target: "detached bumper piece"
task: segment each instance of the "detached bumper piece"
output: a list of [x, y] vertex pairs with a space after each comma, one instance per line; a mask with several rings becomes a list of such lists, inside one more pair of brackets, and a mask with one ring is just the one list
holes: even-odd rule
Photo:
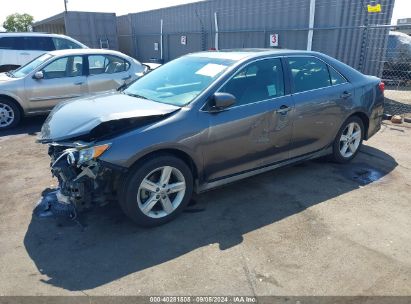
[[77, 213], [74, 205], [66, 202], [64, 197], [62, 197], [60, 190], [55, 190], [44, 195], [37, 204], [33, 212], [33, 214], [40, 218], [44, 218], [56, 216], [63, 217], [71, 219], [75, 219], [77, 217]]

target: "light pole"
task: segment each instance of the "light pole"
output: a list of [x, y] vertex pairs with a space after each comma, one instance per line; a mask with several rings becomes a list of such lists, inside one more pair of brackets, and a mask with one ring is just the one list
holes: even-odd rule
[[66, 14], [67, 12], [67, 6], [68, 0], [64, 0], [65, 12]]

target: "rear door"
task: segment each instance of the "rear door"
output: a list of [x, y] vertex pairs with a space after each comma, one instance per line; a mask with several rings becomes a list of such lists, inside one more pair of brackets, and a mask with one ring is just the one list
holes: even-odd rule
[[283, 75], [282, 59], [278, 58], [271, 58], [252, 62], [242, 69], [218, 91], [233, 94], [238, 102], [225, 111], [217, 113], [206, 112], [201, 115], [207, 115], [209, 119], [209, 125], [208, 139], [205, 144], [204, 151], [204, 156], [206, 179], [210, 181], [236, 174], [287, 159], [292, 131], [292, 122], [289, 117], [293, 107], [293, 99], [287, 92]]
[[129, 83], [132, 79], [130, 68], [130, 63], [122, 58], [116, 56], [110, 55], [88, 55], [88, 89], [89, 93], [94, 93], [101, 92], [118, 89], [121, 86], [126, 83]]
[[292, 86], [295, 109], [293, 116], [294, 124], [290, 157], [295, 157], [320, 150], [328, 146], [334, 139], [344, 119], [345, 109], [351, 105], [354, 92], [351, 84], [340, 74], [333, 68], [318, 58], [311, 56], [294, 56], [287, 59]]
[[83, 73], [83, 56], [66, 56], [55, 59], [41, 70], [43, 72], [44, 78], [38, 80], [31, 77], [26, 77], [25, 83], [27, 96], [26, 96], [30, 103], [30, 111], [41, 111], [48, 110], [55, 106], [58, 102], [77, 97], [87, 94], [87, 78]]

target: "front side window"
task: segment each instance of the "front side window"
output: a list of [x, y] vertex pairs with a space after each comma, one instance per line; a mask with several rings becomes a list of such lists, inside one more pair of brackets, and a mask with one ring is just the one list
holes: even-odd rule
[[124, 72], [129, 69], [130, 65], [127, 61], [121, 58], [115, 56], [107, 55], [92, 55], [88, 56], [89, 64], [89, 75], [110, 74]]
[[4, 49], [11, 50], [15, 49], [16, 41], [16, 37], [4, 37], [0, 38], [0, 49]]
[[288, 59], [292, 75], [292, 79], [294, 84], [294, 91], [295, 93], [313, 90], [326, 87], [331, 86], [330, 76], [329, 74], [327, 65], [323, 62], [315, 58], [311, 57], [293, 57]]
[[50, 51], [55, 50], [51, 39], [48, 37], [30, 36], [32, 37], [24, 36], [20, 36], [18, 37], [6, 37], [0, 38], [0, 49], [20, 50], [37, 51]]
[[138, 80], [125, 90], [124, 93], [129, 95], [152, 100], [157, 102], [180, 106], [185, 106], [194, 100], [199, 94], [205, 90], [235, 62], [234, 60], [218, 58], [212, 58], [196, 56], [185, 56], [170, 62], [154, 70]]
[[258, 61], [249, 65], [242, 69], [228, 82], [224, 86], [220, 91], [221, 92], [229, 93], [235, 96], [237, 100], [235, 106], [248, 104], [283, 96], [285, 92], [284, 85], [283, 71], [281, 61], [280, 59], [277, 58], [273, 59], [267, 59]]
[[67, 39], [54, 37], [52, 39], [56, 50], [73, 49], [78, 49], [82, 48], [82, 46], [78, 44]]
[[70, 56], [64, 57], [58, 59], [54, 61], [48, 65], [42, 70], [44, 75], [44, 79], [50, 79], [70, 77], [74, 77], [83, 75], [83, 60], [81, 56]]

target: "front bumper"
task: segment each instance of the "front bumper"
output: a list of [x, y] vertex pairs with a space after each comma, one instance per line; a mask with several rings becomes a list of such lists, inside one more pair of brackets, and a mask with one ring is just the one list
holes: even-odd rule
[[50, 145], [49, 150], [49, 154], [51, 157], [51, 174], [58, 179], [59, 189], [61, 197], [67, 198], [65, 203], [72, 204], [77, 211], [82, 211], [85, 209], [89, 209], [95, 206], [101, 206], [106, 204], [115, 199], [116, 195], [116, 184], [119, 178], [119, 173], [105, 165], [105, 163], [95, 160], [90, 161], [81, 165], [78, 165], [70, 159], [74, 150], [70, 148]]

